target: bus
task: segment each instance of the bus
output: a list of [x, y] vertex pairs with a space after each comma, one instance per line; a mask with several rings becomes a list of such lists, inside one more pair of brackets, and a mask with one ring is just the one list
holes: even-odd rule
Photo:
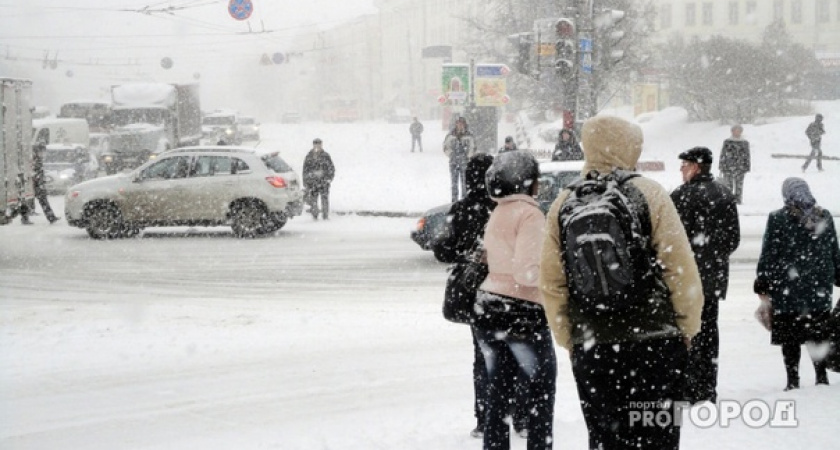
[[112, 126], [111, 117], [112, 108], [110, 102], [96, 101], [76, 101], [63, 104], [60, 108], [58, 118], [78, 118], [85, 119], [88, 123], [90, 132], [95, 133], [107, 133]]

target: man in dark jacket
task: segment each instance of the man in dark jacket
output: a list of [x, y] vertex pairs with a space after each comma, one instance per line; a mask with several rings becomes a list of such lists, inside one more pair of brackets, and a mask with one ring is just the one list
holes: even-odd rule
[[455, 202], [464, 197], [466, 190], [465, 175], [465, 171], [468, 160], [476, 154], [476, 145], [475, 140], [468, 127], [465, 117], [460, 117], [455, 121], [455, 126], [446, 137], [443, 144], [443, 150], [449, 159], [449, 166], [451, 178], [451, 186], [452, 202]]
[[696, 147], [680, 154], [682, 176], [684, 184], [676, 189], [671, 195], [689, 240], [700, 275], [704, 296], [704, 302], [701, 317], [701, 330], [692, 340], [686, 379], [686, 400], [692, 403], [704, 401], [716, 402], [716, 390], [718, 367], [719, 339], [718, 324], [718, 302], [725, 299], [728, 287], [730, 255], [737, 249], [740, 241], [740, 229], [736, 201], [728, 189], [715, 181], [710, 171], [713, 159], [711, 150], [704, 147]]
[[[43, 159], [46, 148], [45, 142], [39, 142], [33, 146], [33, 174], [32, 179], [35, 197], [39, 202], [44, 213], [50, 224], [54, 223], [61, 219], [56, 216], [51, 207], [47, 196], [46, 183], [46, 179], [43, 167]], [[33, 213], [28, 206], [21, 209], [21, 224], [26, 225], [32, 224], [28, 216]]]
[[812, 159], [816, 158], [817, 169], [822, 172], [822, 161], [821, 138], [825, 133], [822, 114], [816, 114], [814, 122], [810, 123], [806, 130], [806, 135], [810, 142], [812, 150], [802, 168], [803, 172], [806, 171]]
[[583, 160], [584, 158], [583, 152], [573, 131], [569, 129], [564, 129], [559, 132], [558, 141], [552, 154], [552, 161], [579, 160]]
[[512, 136], [506, 136], [504, 143], [504, 144], [498, 151], [499, 154], [506, 152], [519, 150], [514, 139]]
[[335, 172], [335, 168], [330, 156], [322, 147], [322, 143], [321, 139], [317, 138], [313, 141], [313, 147], [308, 153], [305, 158], [302, 171], [303, 181], [306, 191], [307, 201], [310, 206], [310, 212], [317, 221], [319, 211], [318, 206], [318, 198], [320, 195], [321, 203], [321, 210], [324, 219], [328, 219], [329, 213], [329, 193], [330, 185], [333, 180]]
[[422, 134], [424, 130], [423, 124], [414, 116], [412, 123], [409, 128], [410, 133], [412, 138], [412, 143], [411, 152], [414, 152], [415, 148], [415, 144], [417, 144], [421, 153], [423, 151], [422, 146]]
[[722, 177], [721, 181], [734, 195], [738, 204], [742, 204], [742, 194], [745, 175], [751, 168], [750, 146], [748, 141], [742, 138], [743, 128], [741, 125], [736, 125], [731, 128], [731, 137], [725, 140], [722, 147], [719, 164], [719, 170]]

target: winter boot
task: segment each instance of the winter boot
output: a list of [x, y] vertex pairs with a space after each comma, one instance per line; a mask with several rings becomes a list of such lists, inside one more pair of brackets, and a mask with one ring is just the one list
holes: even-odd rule
[[828, 380], [826, 363], [823, 361], [821, 362], [815, 362], [814, 366], [816, 374], [816, 385], [830, 385]]
[[782, 350], [787, 378], [787, 384], [783, 391], [789, 391], [800, 387], [800, 382], [798, 370], [800, 358], [801, 358], [801, 346], [798, 344], [782, 344]]

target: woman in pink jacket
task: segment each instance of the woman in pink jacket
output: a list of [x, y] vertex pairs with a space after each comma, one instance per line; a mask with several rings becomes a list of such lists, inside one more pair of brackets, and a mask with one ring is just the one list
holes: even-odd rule
[[[529, 391], [526, 408], [530, 413], [528, 420], [528, 450], [552, 449], [553, 431], [552, 432], [556, 376], [556, 357], [538, 286], [543, 230], [545, 219], [534, 197], [538, 191], [539, 167], [535, 157], [523, 151], [501, 153], [487, 171], [486, 184], [491, 197], [498, 203], [488, 220], [483, 239], [490, 274], [479, 288], [476, 301], [477, 319], [475, 324], [476, 336], [485, 358], [489, 381], [485, 422], [484, 450], [510, 449], [510, 430], [505, 418], [508, 412], [508, 400], [505, 395], [513, 381], [510, 374], [524, 373]], [[519, 367], [499, 367], [504, 364], [518, 364]]]

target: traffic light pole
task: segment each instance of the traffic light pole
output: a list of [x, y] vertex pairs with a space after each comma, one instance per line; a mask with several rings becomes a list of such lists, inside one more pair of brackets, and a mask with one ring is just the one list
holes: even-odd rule
[[578, 98], [576, 116], [577, 120], [582, 122], [596, 114], [597, 109], [596, 92], [594, 88], [595, 78], [594, 70], [596, 70], [594, 62], [596, 57], [594, 53], [595, 45], [595, 38], [593, 18], [594, 14], [594, 0], [575, 0], [575, 15], [578, 25], [578, 40], [581, 53], [577, 84], [577, 94]]

